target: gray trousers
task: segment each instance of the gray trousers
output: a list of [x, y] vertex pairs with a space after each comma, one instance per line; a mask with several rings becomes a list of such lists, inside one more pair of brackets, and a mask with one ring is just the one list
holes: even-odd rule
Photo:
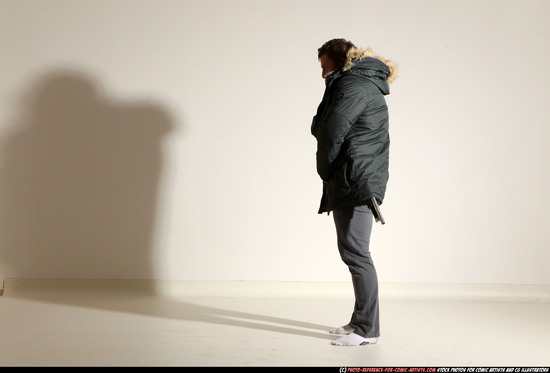
[[339, 253], [343, 261], [348, 267], [351, 275], [355, 297], [355, 304], [349, 325], [354, 329], [354, 333], [366, 338], [380, 337], [378, 282], [377, 275], [369, 249], [370, 238], [373, 225], [373, 214], [366, 205], [333, 210], [333, 215], [336, 228]]

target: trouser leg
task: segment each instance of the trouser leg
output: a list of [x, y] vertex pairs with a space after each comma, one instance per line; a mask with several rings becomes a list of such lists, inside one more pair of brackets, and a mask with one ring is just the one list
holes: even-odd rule
[[352, 207], [334, 210], [333, 213], [337, 234], [338, 249], [343, 262], [347, 265], [350, 271], [355, 295], [355, 305], [349, 325], [356, 330], [353, 332], [367, 338], [380, 337], [379, 312], [378, 283], [376, 270], [373, 263], [369, 249], [370, 238], [373, 224], [373, 215], [367, 206]]

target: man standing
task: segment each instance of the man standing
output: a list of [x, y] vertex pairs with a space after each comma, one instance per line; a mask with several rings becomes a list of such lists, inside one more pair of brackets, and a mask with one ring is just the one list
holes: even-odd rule
[[340, 256], [350, 270], [355, 296], [355, 305], [349, 324], [330, 330], [331, 334], [344, 334], [341, 338], [331, 342], [335, 345], [355, 346], [376, 343], [380, 335], [378, 289], [378, 279], [369, 249], [369, 245], [373, 222], [373, 213], [383, 201], [388, 179], [389, 150], [388, 111], [384, 96], [389, 94], [389, 83], [395, 79], [397, 74], [397, 64], [376, 55], [369, 49], [361, 50], [345, 39], [332, 39], [318, 49], [318, 55], [326, 85], [324, 95], [312, 123], [311, 131], [317, 140], [317, 171], [323, 182], [323, 192], [319, 213], [332, 211], [337, 233], [337, 240]]

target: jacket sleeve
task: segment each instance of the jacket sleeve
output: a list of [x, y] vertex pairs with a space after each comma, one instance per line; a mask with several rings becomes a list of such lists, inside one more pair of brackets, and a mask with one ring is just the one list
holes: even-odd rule
[[322, 180], [326, 182], [330, 179], [333, 164], [340, 152], [346, 136], [352, 127], [366, 107], [368, 98], [364, 86], [356, 79], [344, 77], [335, 82], [329, 102], [329, 106], [324, 113], [323, 120], [317, 124], [316, 132], [317, 136], [317, 151], [316, 155], [317, 171]]

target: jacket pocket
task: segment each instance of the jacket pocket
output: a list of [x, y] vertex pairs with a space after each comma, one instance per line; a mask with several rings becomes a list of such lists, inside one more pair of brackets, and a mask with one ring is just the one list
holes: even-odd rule
[[349, 157], [346, 163], [346, 175], [349, 185], [351, 185], [355, 183], [357, 174], [356, 170], [355, 163], [351, 157]]
[[350, 179], [348, 175], [349, 163], [345, 162], [335, 169], [330, 179], [332, 181], [331, 186], [332, 190], [332, 194], [337, 196], [341, 196], [344, 194], [348, 194], [350, 189]]

